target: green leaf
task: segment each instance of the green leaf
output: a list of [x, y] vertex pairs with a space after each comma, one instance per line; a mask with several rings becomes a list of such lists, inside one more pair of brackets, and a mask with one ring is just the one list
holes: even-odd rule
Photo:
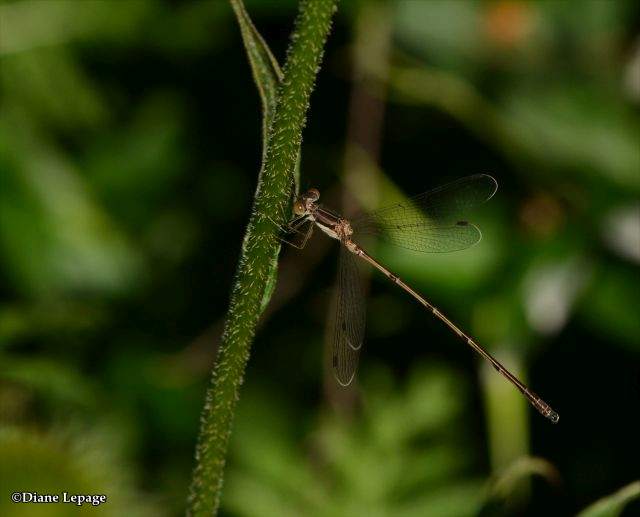
[[[267, 150], [268, 130], [273, 121], [277, 98], [278, 88], [283, 79], [283, 73], [276, 59], [250, 18], [242, 0], [230, 0], [240, 27], [241, 33], [256, 85], [260, 95], [263, 111], [263, 158], [260, 174], [262, 174]], [[277, 255], [272, 262], [270, 272], [268, 276], [268, 284], [261, 305], [261, 313], [266, 308], [274, 291], [277, 280]], [[293, 173], [296, 193], [299, 185], [300, 156], [298, 152], [298, 159]]]
[[620, 515], [625, 506], [630, 502], [640, 496], [640, 481], [635, 481], [612, 494], [595, 502], [578, 514], [578, 517], [614, 517]]
[[39, 295], [64, 292], [68, 293], [76, 290], [118, 293], [141, 279], [141, 258], [119, 227], [93, 196], [89, 185], [74, 162], [47, 139], [39, 128], [17, 110], [7, 110], [0, 119], [0, 153], [2, 157], [0, 180], [0, 247], [8, 266], [13, 287], [25, 293]]
[[545, 459], [536, 457], [525, 456], [518, 459], [511, 464], [500, 473], [491, 483], [489, 490], [489, 497], [493, 498], [506, 499], [514, 492], [523, 480], [533, 476], [538, 476], [544, 479], [551, 484], [556, 485], [560, 485], [560, 475], [555, 466]]
[[[62, 488], [70, 494], [107, 494], [107, 503], [102, 505], [99, 514], [107, 517], [124, 515], [135, 517], [168, 515], [167, 509], [137, 488], [135, 472], [124, 453], [120, 435], [109, 424], [94, 422], [89, 426], [74, 424], [63, 427], [57, 425], [45, 432], [41, 432], [34, 429], [0, 425], [0, 485], [4, 493], [9, 494], [15, 491], [31, 491], [43, 494], [60, 494]], [[0, 500], [0, 515], [63, 517], [70, 514], [69, 504], [35, 504], [15, 505], [7, 496]]]
[[2, 355], [0, 363], [0, 380], [15, 383], [35, 394], [46, 402], [60, 406], [78, 406], [86, 408], [91, 408], [98, 405], [94, 386], [70, 366], [48, 359], [17, 358]]
[[300, 428], [300, 421], [308, 419], [290, 406], [291, 402], [277, 387], [251, 379], [237, 414], [236, 430], [230, 448], [233, 460], [229, 470], [223, 505], [228, 514], [250, 517], [302, 515], [319, 516], [398, 516], [477, 515], [486, 491], [482, 479], [468, 475], [472, 457], [465, 448], [466, 430], [458, 424], [464, 414], [466, 393], [469, 389], [456, 373], [442, 366], [420, 363], [412, 368], [407, 380], [396, 383], [389, 370], [381, 366], [364, 371], [361, 377], [363, 400], [359, 409], [340, 414], [330, 410], [321, 412], [307, 432]]
[[272, 122], [276, 105], [278, 88], [283, 78], [283, 74], [277, 61], [264, 40], [255, 27], [247, 12], [242, 0], [230, 0], [237, 19], [255, 82], [260, 94], [263, 108], [263, 149], [266, 153], [268, 128]]

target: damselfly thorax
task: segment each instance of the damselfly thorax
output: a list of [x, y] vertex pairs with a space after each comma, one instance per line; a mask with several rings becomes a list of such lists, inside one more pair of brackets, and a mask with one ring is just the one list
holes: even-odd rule
[[348, 220], [343, 218], [338, 214], [328, 209], [317, 203], [320, 195], [319, 191], [315, 188], [309, 190], [297, 198], [294, 204], [294, 214], [308, 219], [312, 221], [326, 234], [332, 238], [341, 241], [349, 239], [353, 233], [351, 226]]

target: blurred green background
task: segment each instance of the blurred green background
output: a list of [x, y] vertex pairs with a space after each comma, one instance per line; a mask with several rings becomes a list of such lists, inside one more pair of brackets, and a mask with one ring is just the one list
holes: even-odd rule
[[[500, 182], [497, 195], [472, 218], [483, 228], [484, 240], [470, 251], [429, 257], [367, 241], [368, 247], [515, 371], [562, 415], [556, 427], [538, 415], [505, 380], [484, 365], [441, 324], [377, 273], [369, 275], [368, 326], [357, 386], [339, 391], [327, 372], [325, 332], [335, 272], [336, 244], [317, 234], [306, 250], [283, 249], [277, 290], [258, 331], [237, 412], [222, 502], [223, 516], [358, 516], [571, 515], [639, 478], [640, 309], [640, 4], [633, 1], [400, 1], [344, 1], [340, 6], [313, 97], [302, 149], [301, 188], [319, 187], [326, 203], [348, 213], [371, 208], [469, 174], [488, 171]], [[107, 515], [181, 515], [184, 509], [204, 392], [214, 359], [261, 158], [261, 108], [235, 19], [226, 1], [1, 1], [0, 7], [0, 515], [75, 515], [67, 505], [14, 505], [8, 497], [11, 491], [105, 493], [110, 500], [97, 511]], [[296, 11], [294, 0], [246, 2], [250, 15], [282, 64]], [[637, 502], [627, 506], [624, 516], [640, 511]]]

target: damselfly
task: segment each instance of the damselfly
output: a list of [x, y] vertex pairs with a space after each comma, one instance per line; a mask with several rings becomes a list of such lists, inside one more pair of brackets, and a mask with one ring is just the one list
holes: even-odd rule
[[333, 337], [333, 366], [336, 379], [343, 386], [350, 385], [354, 378], [364, 335], [365, 309], [354, 256], [363, 259], [408, 293], [447, 326], [516, 387], [540, 413], [556, 424], [560, 416], [545, 402], [526, 386], [472, 338], [458, 327], [439, 310], [400, 278], [376, 260], [354, 241], [354, 236], [374, 234], [398, 246], [421, 252], [450, 252], [466, 249], [480, 241], [481, 233], [478, 228], [460, 217], [469, 209], [490, 199], [497, 190], [497, 181], [489, 175], [479, 174], [463, 178], [410, 199], [407, 204], [396, 204], [350, 221], [318, 204], [320, 194], [317, 189], [310, 189], [296, 199], [293, 206], [294, 216], [287, 229], [303, 237], [299, 243], [288, 242], [301, 249], [306, 244], [315, 226], [341, 243], [337, 303]]

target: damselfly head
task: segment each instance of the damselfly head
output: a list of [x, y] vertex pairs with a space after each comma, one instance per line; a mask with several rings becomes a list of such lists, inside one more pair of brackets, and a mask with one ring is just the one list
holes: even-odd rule
[[299, 216], [303, 216], [311, 211], [314, 204], [316, 203], [320, 196], [319, 190], [312, 188], [307, 190], [304, 194], [300, 195], [295, 201], [293, 205], [293, 210], [295, 215]]

